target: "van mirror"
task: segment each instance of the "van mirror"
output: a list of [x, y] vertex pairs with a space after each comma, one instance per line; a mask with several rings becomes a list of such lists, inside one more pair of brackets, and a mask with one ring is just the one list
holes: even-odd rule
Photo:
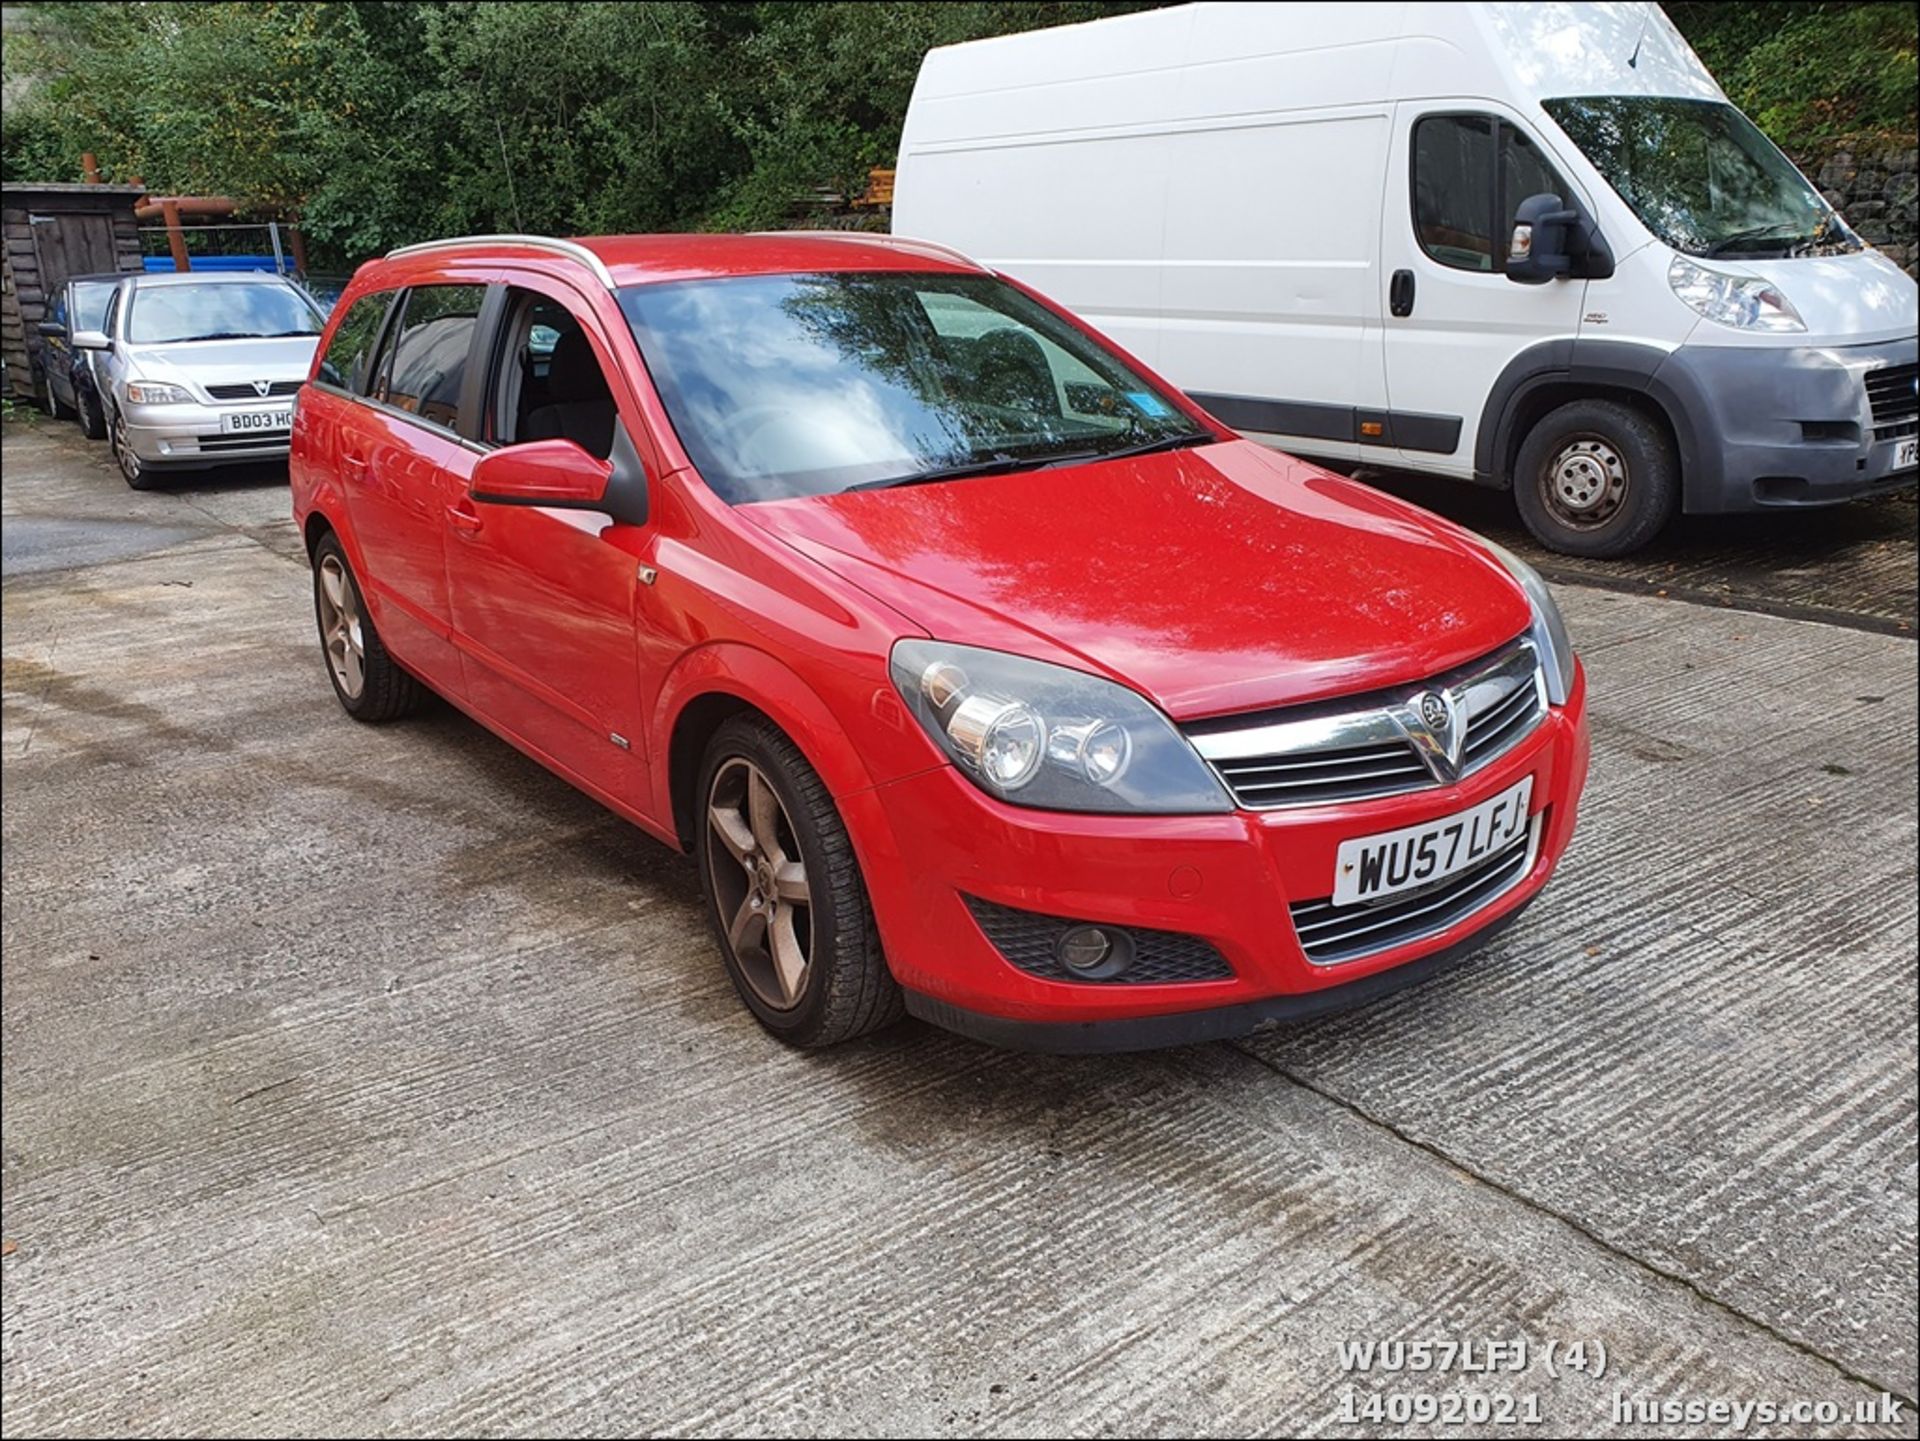
[[1610, 248], [1594, 223], [1576, 203], [1569, 204], [1556, 195], [1545, 193], [1527, 198], [1518, 206], [1509, 242], [1506, 270], [1507, 278], [1520, 284], [1543, 284], [1556, 278], [1605, 279], [1614, 274], [1614, 261]]
[[1569, 276], [1573, 268], [1567, 238], [1570, 231], [1581, 219], [1579, 212], [1566, 207], [1559, 196], [1548, 193], [1529, 197], [1518, 205], [1509, 244], [1505, 271], [1509, 279], [1521, 284], [1539, 284]]
[[111, 349], [111, 342], [104, 332], [97, 330], [82, 330], [72, 331], [71, 343], [77, 350], [104, 351]]
[[468, 488], [471, 499], [480, 503], [597, 511], [623, 523], [638, 524], [645, 520], [645, 483], [635, 455], [629, 465], [627, 457], [617, 453], [614, 461], [598, 459], [572, 440], [548, 439], [511, 445], [489, 452], [475, 464]]

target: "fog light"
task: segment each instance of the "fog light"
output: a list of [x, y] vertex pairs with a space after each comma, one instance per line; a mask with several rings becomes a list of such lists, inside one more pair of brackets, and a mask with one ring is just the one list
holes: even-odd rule
[[1060, 963], [1076, 977], [1091, 979], [1109, 978], [1124, 970], [1131, 956], [1131, 947], [1125, 933], [1093, 925], [1075, 925], [1061, 933], [1054, 948]]

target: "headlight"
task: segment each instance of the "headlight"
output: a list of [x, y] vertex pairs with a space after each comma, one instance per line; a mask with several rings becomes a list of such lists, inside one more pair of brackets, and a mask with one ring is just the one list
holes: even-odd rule
[[1530, 565], [1493, 542], [1483, 542], [1508, 570], [1527, 594], [1533, 613], [1530, 636], [1542, 662], [1547, 678], [1550, 703], [1564, 706], [1571, 692], [1575, 671], [1575, 653], [1562, 615], [1545, 582]]
[[959, 645], [908, 639], [895, 644], [890, 661], [891, 676], [907, 705], [932, 739], [974, 783], [996, 797], [1028, 807], [1082, 812], [1185, 813], [1229, 811], [1233, 804], [1209, 768], [1163, 714], [1134, 691], [1086, 673], [1004, 653]]
[[127, 400], [137, 404], [174, 404], [191, 402], [192, 396], [182, 387], [165, 383], [138, 381], [126, 384]]
[[1803, 332], [1806, 326], [1792, 305], [1769, 281], [1755, 277], [1739, 277], [1698, 265], [1677, 254], [1669, 267], [1668, 278], [1674, 293], [1691, 308], [1710, 321], [1733, 328], [1780, 332]]

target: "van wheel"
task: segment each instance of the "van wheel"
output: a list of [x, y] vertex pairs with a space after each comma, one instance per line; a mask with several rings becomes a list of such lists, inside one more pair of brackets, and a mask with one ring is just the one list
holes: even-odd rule
[[337, 536], [328, 533], [317, 545], [312, 559], [316, 618], [330, 677], [341, 706], [357, 721], [376, 723], [398, 719], [416, 710], [426, 695], [421, 683], [389, 657], [368, 613], [356, 578]]
[[1523, 522], [1536, 539], [1555, 552], [1591, 558], [1614, 558], [1640, 550], [1662, 530], [1674, 511], [1679, 489], [1679, 468], [1670, 441], [1658, 422], [1631, 408], [1608, 400], [1585, 400], [1562, 405], [1541, 419], [1528, 433], [1516, 459], [1513, 478], [1515, 500]]
[[901, 1018], [904, 1001], [884, 959], [863, 878], [848, 835], [824, 783], [789, 739], [765, 719], [738, 717], [722, 725], [707, 748], [696, 793], [699, 799], [695, 848], [708, 910], [734, 987], [757, 1020], [778, 1039], [797, 1047], [821, 1047], [867, 1034]]

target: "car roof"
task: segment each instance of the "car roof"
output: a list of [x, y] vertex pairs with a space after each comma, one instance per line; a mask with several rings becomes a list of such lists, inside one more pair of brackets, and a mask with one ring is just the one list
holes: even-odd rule
[[229, 271], [147, 272], [126, 272], [121, 278], [141, 288], [179, 284], [193, 284], [274, 283], [291, 286], [293, 282], [286, 276], [264, 271]]
[[614, 287], [685, 280], [833, 271], [897, 271], [985, 273], [985, 269], [951, 248], [903, 237], [859, 232], [792, 231], [745, 234], [666, 234], [587, 237], [566, 241], [536, 236], [470, 236], [426, 243], [393, 251], [385, 260], [404, 263], [421, 257], [447, 261], [526, 251], [587, 266], [606, 284]]

